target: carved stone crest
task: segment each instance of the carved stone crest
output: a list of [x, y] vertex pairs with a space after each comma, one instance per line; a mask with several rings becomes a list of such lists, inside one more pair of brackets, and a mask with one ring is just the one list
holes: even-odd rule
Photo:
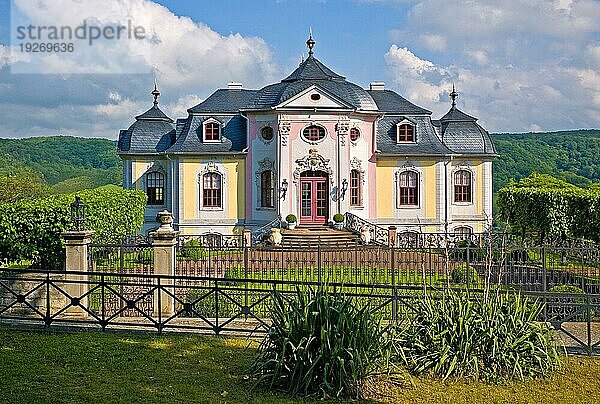
[[296, 160], [297, 167], [296, 168], [293, 175], [294, 177], [294, 182], [298, 182], [300, 178], [300, 174], [305, 171], [323, 171], [327, 173], [332, 184], [333, 182], [333, 171], [329, 164], [330, 160], [325, 158], [321, 155], [320, 155], [316, 149], [310, 149], [308, 155], [300, 159]]

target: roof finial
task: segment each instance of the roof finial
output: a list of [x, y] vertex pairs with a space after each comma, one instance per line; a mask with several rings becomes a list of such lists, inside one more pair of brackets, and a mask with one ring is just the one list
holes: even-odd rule
[[308, 55], [309, 53], [309, 58], [312, 54], [313, 56], [313, 48], [316, 42], [313, 40], [312, 35], [312, 29], [313, 28], [309, 27], [309, 37], [306, 43], [309, 50]]
[[456, 92], [454, 82], [452, 86], [452, 91], [449, 95], [452, 101], [452, 108], [455, 108], [456, 106], [456, 98], [458, 97], [458, 93]]
[[157, 81], [155, 77], [154, 82], [154, 90], [150, 93], [153, 95], [154, 99], [153, 103], [155, 107], [158, 107], [158, 97], [160, 96], [160, 92], [157, 87]]

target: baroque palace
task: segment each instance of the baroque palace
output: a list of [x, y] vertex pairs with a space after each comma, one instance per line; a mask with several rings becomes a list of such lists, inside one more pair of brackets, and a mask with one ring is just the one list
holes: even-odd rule
[[294, 213], [300, 225], [322, 225], [330, 223], [334, 214], [349, 212], [369, 222], [383, 226], [395, 225], [399, 232], [481, 232], [490, 225], [492, 210], [492, 161], [497, 155], [488, 132], [477, 123], [477, 119], [459, 110], [456, 105], [457, 91], [450, 92], [451, 108], [439, 121], [432, 119], [431, 112], [410, 102], [398, 94], [385, 88], [383, 82], [372, 82], [368, 90], [350, 82], [321, 63], [314, 55], [312, 35], [308, 40], [309, 56], [288, 76], [279, 82], [257, 90], [244, 89], [240, 83], [229, 83], [227, 88], [217, 90], [204, 101], [188, 110], [188, 116], [174, 121], [163, 113], [158, 104], [159, 91], [154, 87], [154, 105], [138, 117], [130, 127], [119, 134], [118, 153], [122, 159], [124, 188], [144, 190], [148, 197], [144, 231], [155, 228], [157, 212], [166, 209], [173, 213], [175, 227], [185, 234], [221, 233], [236, 234], [243, 228], [256, 229]]

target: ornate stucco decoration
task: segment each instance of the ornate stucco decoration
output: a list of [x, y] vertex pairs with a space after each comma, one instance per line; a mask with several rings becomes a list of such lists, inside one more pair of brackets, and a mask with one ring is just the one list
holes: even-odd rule
[[279, 122], [279, 134], [281, 138], [281, 142], [282, 146], [287, 146], [288, 142], [288, 138], [291, 130], [291, 122], [286, 120], [283, 120]]
[[204, 174], [211, 173], [216, 173], [220, 174], [222, 186], [226, 185], [225, 184], [226, 179], [224, 174], [219, 168], [214, 161], [208, 161], [210, 162], [206, 163], [198, 175], [198, 181], [201, 185], [202, 184], [203, 176]]
[[362, 161], [356, 157], [353, 157], [350, 162], [350, 164], [351, 170], [355, 170], [359, 171], [362, 185], [366, 184], [365, 183], [365, 170], [362, 169]]
[[345, 146], [346, 144], [346, 138], [349, 132], [350, 122], [349, 118], [347, 117], [341, 117], [337, 124], [336, 125], [336, 130], [338, 134], [341, 146]]
[[331, 183], [333, 184], [333, 171], [329, 164], [330, 160], [325, 158], [321, 155], [320, 155], [316, 149], [310, 149], [308, 155], [300, 159], [295, 160], [297, 165], [293, 175], [295, 183], [298, 183], [301, 173], [307, 171], [323, 171], [327, 173]]

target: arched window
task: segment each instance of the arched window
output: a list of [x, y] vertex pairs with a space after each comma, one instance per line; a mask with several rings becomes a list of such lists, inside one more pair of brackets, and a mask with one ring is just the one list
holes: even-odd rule
[[353, 169], [350, 173], [350, 206], [361, 206], [361, 174], [359, 170]]
[[471, 228], [467, 226], [459, 226], [454, 229], [454, 233], [458, 235], [470, 236], [472, 233], [473, 232]]
[[402, 124], [398, 126], [398, 131], [397, 138], [398, 142], [413, 142], [415, 141], [414, 132], [414, 126], [409, 124]]
[[165, 186], [164, 175], [159, 172], [151, 172], [146, 175], [146, 191], [148, 199], [147, 200], [148, 205], [164, 205], [164, 192]]
[[326, 135], [325, 130], [323, 127], [316, 125], [312, 125], [305, 128], [304, 128], [303, 132], [303, 136], [306, 140], [311, 141], [317, 141], [322, 140], [325, 136]]
[[263, 140], [268, 141], [272, 140], [274, 135], [273, 128], [269, 127], [271, 126], [266, 126], [261, 129], [261, 138], [262, 136]]
[[274, 208], [274, 180], [273, 171], [269, 170], [261, 172], [261, 207]]
[[204, 140], [207, 141], [219, 141], [220, 139], [220, 124], [217, 122], [209, 122], [204, 124]]
[[419, 176], [417, 172], [411, 171], [405, 171], [400, 174], [399, 179], [399, 204], [402, 206], [417, 206], [419, 202], [418, 193], [418, 180]]
[[222, 178], [220, 174], [216, 173], [207, 173], [203, 175], [202, 188], [202, 207], [221, 207], [222, 201]]
[[350, 140], [352, 141], [356, 141], [359, 139], [360, 135], [360, 130], [357, 128], [351, 128], [350, 131]]
[[466, 170], [460, 170], [455, 172], [454, 177], [454, 201], [457, 202], [470, 203], [472, 200], [472, 179], [471, 172]]

